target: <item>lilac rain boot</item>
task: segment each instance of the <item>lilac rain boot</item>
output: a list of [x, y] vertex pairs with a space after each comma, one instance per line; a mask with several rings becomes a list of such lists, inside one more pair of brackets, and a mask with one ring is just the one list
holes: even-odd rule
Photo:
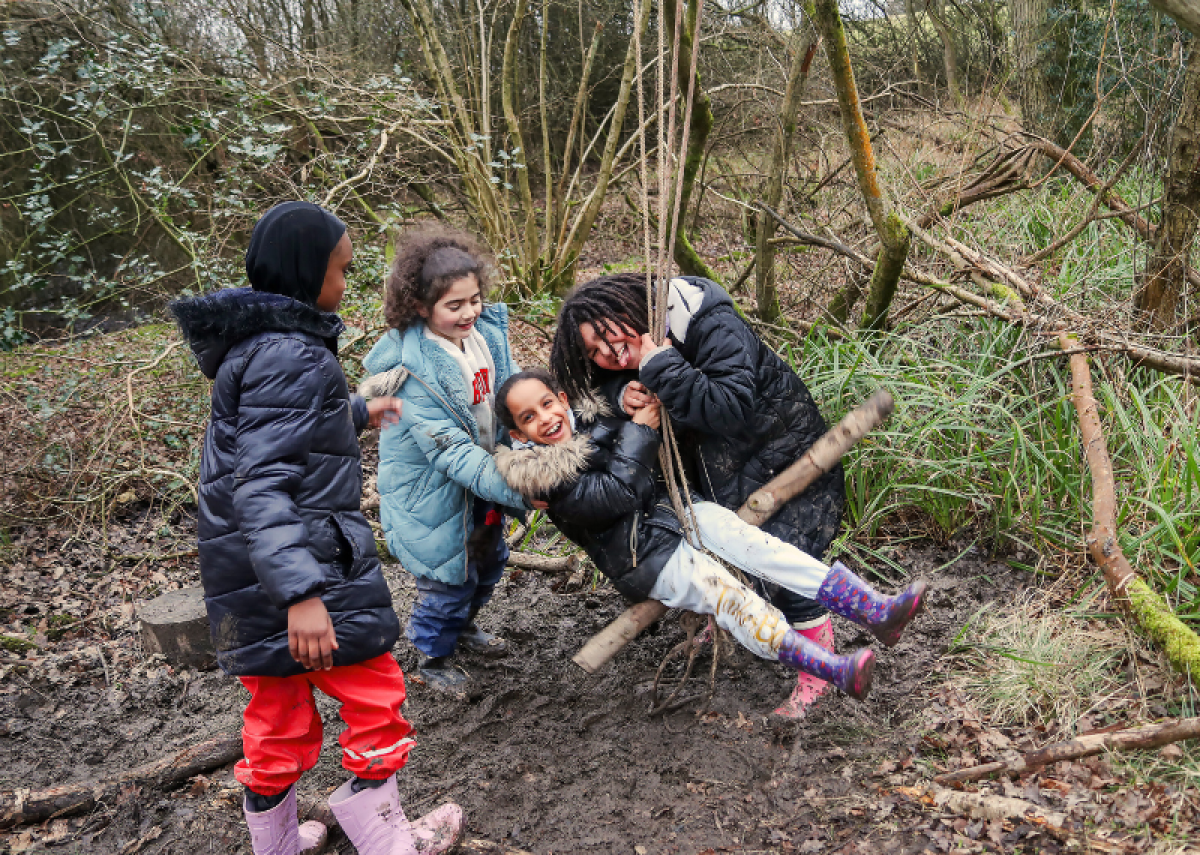
[[258, 812], [249, 809], [249, 802], [244, 803], [244, 814], [250, 833], [254, 855], [313, 855], [324, 850], [327, 840], [327, 828], [317, 821], [307, 821], [302, 826], [298, 823], [295, 786], [289, 789], [284, 800], [269, 810]]
[[848, 695], [858, 700], [864, 699], [870, 690], [875, 660], [874, 653], [869, 649], [862, 649], [846, 655], [838, 655], [811, 641], [799, 632], [791, 629], [784, 638], [779, 650], [779, 661], [795, 669], [818, 677], [832, 683]]
[[417, 850], [409, 824], [400, 805], [394, 774], [380, 786], [374, 788], [366, 787], [355, 793], [353, 788], [356, 778], [349, 779], [329, 796], [329, 805], [339, 824], [360, 855], [415, 855]]
[[921, 579], [915, 582], [898, 595], [890, 596], [881, 594], [839, 561], [835, 561], [817, 593], [816, 601], [833, 612], [869, 630], [880, 642], [889, 647], [895, 646], [908, 623], [922, 610], [927, 583]]

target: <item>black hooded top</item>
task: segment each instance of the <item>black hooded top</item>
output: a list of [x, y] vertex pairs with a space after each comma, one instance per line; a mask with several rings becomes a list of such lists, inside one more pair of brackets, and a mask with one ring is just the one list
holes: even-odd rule
[[200, 571], [218, 662], [228, 674], [254, 676], [291, 676], [305, 670], [287, 651], [287, 608], [318, 595], [330, 613], [339, 647], [332, 656], [335, 666], [358, 663], [390, 651], [399, 636], [399, 623], [382, 573], [372, 531], [361, 511], [362, 475], [357, 433], [368, 424], [365, 400], [350, 393], [335, 350], [343, 324], [336, 314], [322, 312], [300, 297], [319, 292], [330, 253], [343, 232], [334, 228], [335, 219], [311, 205], [272, 208], [255, 229], [246, 265], [256, 289], [230, 289], [173, 303], [171, 308], [205, 375], [213, 379], [212, 407], [201, 459], [198, 523]]
[[255, 225], [245, 260], [246, 273], [253, 290], [287, 296], [307, 305], [314, 306], [322, 288], [329, 258], [348, 227], [331, 213], [311, 203], [295, 201], [282, 203], [270, 209]]
[[[681, 277], [703, 294], [699, 305], [694, 307], [682, 343], [671, 330], [672, 347], [658, 352], [637, 371], [617, 374], [601, 386], [607, 402], [620, 413], [619, 392], [630, 379], [638, 379], [658, 397], [679, 433], [679, 447], [690, 453], [695, 469], [693, 485], [706, 498], [736, 512], [752, 494], [801, 457], [828, 428], [812, 396], [796, 372], [762, 341], [738, 314], [729, 295], [718, 284], [699, 277]], [[823, 556], [836, 535], [845, 503], [844, 473], [840, 462], [764, 524], [762, 529], [816, 557]], [[826, 613], [819, 604], [794, 592], [754, 578], [755, 589], [769, 597], [791, 622], [809, 621]]]

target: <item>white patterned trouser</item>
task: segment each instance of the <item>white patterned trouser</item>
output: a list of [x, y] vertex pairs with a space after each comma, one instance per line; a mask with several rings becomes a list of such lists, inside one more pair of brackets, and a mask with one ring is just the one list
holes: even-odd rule
[[[685, 538], [665, 564], [650, 595], [667, 606], [714, 616], [717, 624], [729, 632], [747, 649], [761, 657], [778, 660], [778, 649], [789, 627], [781, 612], [739, 581], [716, 561], [690, 544]], [[710, 502], [698, 502], [694, 507], [700, 541], [705, 549], [744, 572], [760, 577], [811, 598], [815, 597], [830, 567], [795, 547], [743, 521], [732, 511]]]

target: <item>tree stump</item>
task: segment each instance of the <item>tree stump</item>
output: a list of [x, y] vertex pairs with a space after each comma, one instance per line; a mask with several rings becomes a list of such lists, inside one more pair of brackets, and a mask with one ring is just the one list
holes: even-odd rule
[[201, 588], [187, 588], [168, 592], [138, 607], [144, 649], [148, 653], [161, 653], [172, 666], [208, 670], [216, 667], [216, 658]]

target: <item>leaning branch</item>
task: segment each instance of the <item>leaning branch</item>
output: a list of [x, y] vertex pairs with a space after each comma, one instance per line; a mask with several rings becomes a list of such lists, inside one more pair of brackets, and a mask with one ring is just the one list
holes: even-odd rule
[[[800, 459], [762, 488], [751, 495], [738, 512], [740, 518], [759, 527], [772, 517], [786, 502], [799, 495], [820, 477], [834, 467], [857, 441], [880, 424], [893, 410], [892, 396], [885, 390], [878, 390], [865, 403], [848, 414], [833, 428], [816, 441]], [[663, 616], [669, 609], [657, 600], [646, 600], [628, 609], [611, 624], [595, 636], [573, 657], [572, 661], [588, 673], [594, 673], [649, 625]]]
[[[1072, 398], [1078, 414], [1082, 439], [1093, 488], [1093, 525], [1085, 541], [1093, 559], [1102, 571], [1111, 595], [1128, 610], [1136, 623], [1164, 649], [1173, 666], [1200, 685], [1200, 638], [1177, 617], [1173, 611], [1151, 587], [1136, 574], [1121, 550], [1116, 533], [1116, 497], [1112, 463], [1106, 445], [1091, 382], [1089, 363], [1086, 353], [1074, 353], [1069, 357], [1072, 380]], [[1060, 332], [1059, 341], [1064, 350], [1072, 350], [1075, 343], [1069, 334]]]

